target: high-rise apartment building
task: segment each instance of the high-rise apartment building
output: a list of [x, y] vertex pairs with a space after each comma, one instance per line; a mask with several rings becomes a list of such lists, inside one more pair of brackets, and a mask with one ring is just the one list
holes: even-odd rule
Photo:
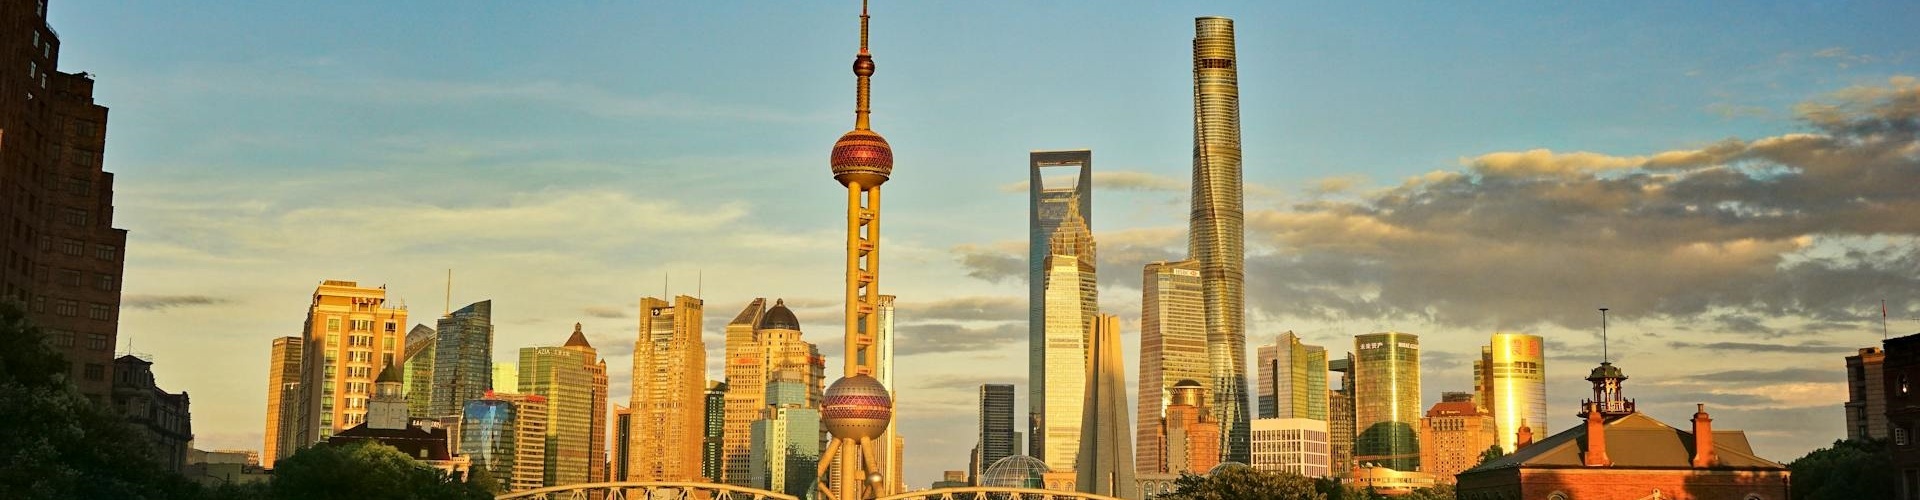
[[1845, 404], [1845, 414], [1848, 440], [1883, 439], [1889, 437], [1886, 410], [1886, 398], [1882, 368], [1886, 353], [1879, 347], [1859, 348], [1857, 355], [1845, 357], [1848, 385], [1848, 400]]
[[1166, 468], [1161, 461], [1162, 451], [1156, 448], [1162, 440], [1157, 434], [1167, 406], [1171, 403], [1173, 386], [1182, 381], [1211, 381], [1210, 375], [1202, 284], [1198, 261], [1188, 260], [1175, 262], [1160, 261], [1147, 264], [1143, 272], [1139, 390], [1135, 399], [1138, 413], [1136, 466], [1142, 475]]
[[[1028, 455], [1046, 460], [1044, 448], [1048, 435], [1045, 428], [1048, 387], [1047, 380], [1053, 345], [1049, 341], [1051, 333], [1070, 330], [1085, 334], [1097, 306], [1097, 296], [1073, 297], [1075, 312], [1064, 316], [1054, 309], [1052, 296], [1066, 293], [1066, 288], [1050, 293], [1048, 285], [1051, 274], [1056, 236], [1072, 217], [1079, 226], [1090, 230], [1092, 214], [1092, 164], [1090, 150], [1061, 150], [1030, 152], [1030, 197], [1029, 284], [1029, 379]], [[1049, 318], [1076, 315], [1087, 318], [1067, 327], [1049, 330]], [[1080, 386], [1060, 388], [1078, 397]], [[1090, 303], [1081, 301], [1082, 297], [1096, 300]], [[1086, 278], [1091, 282], [1095, 277], [1090, 274]], [[1049, 461], [1048, 465], [1057, 467], [1057, 463]], [[1078, 424], [1075, 417], [1069, 424]]]
[[1324, 421], [1328, 420], [1327, 405], [1327, 356], [1324, 347], [1304, 344], [1297, 335], [1290, 331], [1277, 336], [1274, 344], [1256, 347], [1258, 381], [1256, 391], [1259, 418], [1303, 418]]
[[704, 397], [701, 470], [703, 481], [718, 483], [724, 472], [724, 464], [722, 448], [724, 425], [726, 413], [725, 398], [729, 385], [720, 381], [709, 381]]
[[1496, 441], [1506, 453], [1516, 452], [1515, 433], [1523, 421], [1531, 428], [1543, 431], [1550, 428], [1546, 406], [1545, 363], [1542, 338], [1535, 335], [1516, 333], [1495, 333], [1491, 337], [1488, 345], [1482, 347], [1482, 356], [1475, 364], [1476, 393], [1471, 401], [1496, 421]]
[[1155, 455], [1145, 457], [1146, 464], [1136, 466], [1140, 476], [1156, 475], [1205, 474], [1220, 462], [1221, 429], [1218, 423], [1212, 420], [1212, 414], [1206, 407], [1206, 387], [1197, 380], [1181, 380], [1171, 390], [1172, 398], [1165, 410], [1165, 416], [1153, 422], [1154, 431], [1141, 446], [1157, 451]]
[[1205, 300], [1213, 404], [1212, 408], [1223, 429], [1225, 459], [1244, 463], [1248, 461], [1249, 420], [1245, 362], [1244, 279], [1244, 214], [1237, 67], [1233, 21], [1223, 17], [1202, 17], [1195, 20], [1196, 31], [1193, 44], [1194, 113], [1193, 170], [1189, 255], [1200, 262]]
[[272, 469], [275, 461], [292, 453], [299, 446], [293, 438], [294, 420], [299, 413], [299, 387], [302, 374], [301, 366], [303, 338], [297, 337], [281, 337], [274, 340], [272, 344], [268, 377], [266, 424], [261, 464], [263, 468]]
[[481, 398], [465, 401], [460, 426], [459, 452], [470, 459], [472, 468], [485, 470], [502, 485], [502, 491], [512, 492], [544, 487], [549, 413], [546, 407], [546, 398], [536, 395], [515, 394], [490, 391]]
[[308, 310], [302, 347], [301, 410], [292, 448], [310, 445], [366, 421], [376, 378], [384, 368], [395, 365], [404, 352], [400, 328], [408, 321], [405, 306], [389, 305], [386, 288], [361, 287], [354, 281], [326, 280], [317, 286]]
[[1120, 338], [1120, 321], [1117, 316], [1098, 314], [1089, 333], [1088, 362], [1089, 379], [1084, 396], [1083, 417], [1075, 470], [1078, 474], [1075, 484], [1077, 491], [1120, 498], [1134, 498], [1138, 496], [1129, 423], [1126, 406], [1124, 363]]
[[49, 346], [69, 362], [68, 379], [91, 401], [105, 404], [112, 386], [126, 230], [113, 228], [113, 176], [101, 167], [109, 109], [93, 103], [93, 77], [86, 73], [67, 73], [57, 70], [62, 39], [46, 22], [46, 1], [0, 3], [0, 65], [8, 69], [0, 87], [0, 177], [0, 221], [6, 221], [0, 241], [0, 300], [15, 302], [27, 311], [27, 318], [46, 332]]
[[665, 300], [649, 297], [640, 299], [639, 333], [633, 357], [631, 409], [633, 425], [628, 461], [630, 481], [691, 481], [699, 478], [702, 423], [704, 419], [705, 351], [701, 333], [703, 301], [681, 294], [670, 304]]
[[1018, 454], [1019, 450], [1018, 435], [1014, 428], [1015, 390], [1012, 384], [983, 384], [979, 390], [978, 438], [973, 470], [968, 472], [976, 480], [986, 467], [1006, 457]]
[[491, 322], [491, 300], [474, 303], [452, 312], [438, 320], [436, 331], [432, 400], [429, 410], [434, 416], [458, 414], [466, 400], [479, 398], [492, 388], [492, 352], [493, 326]]
[[1433, 475], [1438, 482], [1453, 483], [1455, 475], [1478, 464], [1480, 456], [1498, 443], [1495, 416], [1484, 411], [1475, 404], [1469, 393], [1445, 393], [1442, 401], [1432, 406], [1420, 421], [1419, 438], [1422, 471]]
[[1393, 470], [1406, 472], [1418, 470], [1420, 456], [1417, 432], [1420, 414], [1419, 338], [1414, 334], [1395, 332], [1356, 335], [1352, 367], [1354, 387], [1355, 428], [1354, 460], [1358, 463], [1373, 463]]
[[[430, 418], [434, 416], [431, 411], [433, 387], [434, 349], [437, 342], [437, 335], [434, 329], [423, 324], [416, 324], [404, 338], [404, 348], [402, 364], [410, 415], [417, 418]], [[509, 389], [513, 386], [504, 386]]]
[[1076, 203], [1068, 203], [1066, 216], [1050, 241], [1050, 254], [1047, 258], [1044, 337], [1038, 362], [1038, 377], [1029, 380], [1039, 396], [1029, 402], [1039, 428], [1032, 432], [1029, 445], [1043, 462], [1056, 471], [1076, 471], [1075, 459], [1079, 450], [1085, 391], [1088, 381], [1089, 338], [1097, 308], [1097, 300], [1095, 244]]
[[1292, 473], [1317, 478], [1330, 476], [1332, 472], [1331, 465], [1328, 421], [1304, 418], [1263, 418], [1251, 421], [1252, 461], [1248, 465], [1260, 471]]
[[[818, 409], [823, 395], [825, 361], [814, 344], [804, 341], [797, 318], [780, 300], [769, 310], [763, 298], [756, 298], [726, 326], [726, 356], [724, 369], [728, 389], [723, 397], [725, 412], [721, 438], [723, 477], [717, 479], [734, 485], [751, 486], [753, 476], [751, 472], [752, 424], [765, 417], [765, 411], [778, 398], [770, 398], [769, 391], [774, 389], [796, 391], [801, 397], [798, 407]], [[779, 380], [790, 383], [770, 386]]]
[[606, 424], [608, 400], [606, 366], [581, 330], [581, 325], [577, 322], [568, 340], [560, 347], [527, 347], [519, 350], [518, 390], [521, 394], [544, 397], [548, 411], [544, 479], [547, 487], [601, 481], [606, 475]]

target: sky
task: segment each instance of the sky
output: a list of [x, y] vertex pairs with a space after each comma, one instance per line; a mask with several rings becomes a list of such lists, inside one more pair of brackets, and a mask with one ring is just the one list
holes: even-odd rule
[[[1760, 456], [1784, 462], [1843, 437], [1844, 356], [1880, 340], [1883, 298], [1893, 334], [1920, 332], [1920, 54], [1909, 33], [1920, 6], [1909, 2], [1626, 2], [1598, 5], [1245, 2], [879, 2], [873, 6], [874, 127], [893, 144], [897, 164], [886, 192], [881, 291], [899, 296], [897, 393], [910, 485], [921, 487], [967, 464], [979, 383], [1019, 383], [1025, 395], [1026, 155], [1030, 150], [1092, 148], [1101, 309], [1122, 316], [1130, 378], [1137, 368], [1140, 266], [1185, 256], [1192, 127], [1190, 53], [1194, 16], [1225, 15], [1237, 21], [1246, 189], [1249, 350], [1287, 330], [1335, 350], [1351, 350], [1351, 335], [1392, 329], [1421, 335], [1424, 404], [1469, 387], [1471, 359], [1493, 331], [1531, 332], [1547, 338], [1551, 431], [1569, 427], [1600, 351], [1598, 307], [1611, 307], [1610, 351], [1645, 413], [1678, 424], [1705, 402], [1721, 428], [1746, 430]], [[625, 402], [639, 297], [697, 293], [705, 299], [710, 373], [717, 378], [721, 325], [755, 297], [785, 298], [838, 374], [845, 194], [827, 170], [828, 148], [851, 124], [858, 7], [851, 2], [517, 2], [137, 3], [55, 0], [49, 18], [63, 41], [59, 70], [95, 73], [97, 102], [111, 108], [105, 167], [116, 175], [116, 227], [129, 229], [120, 348], [152, 355], [161, 386], [191, 393], [198, 448], [260, 447], [270, 340], [298, 333], [314, 286], [329, 278], [381, 285], [429, 324], [453, 269], [452, 306], [494, 300], [496, 361], [512, 361], [520, 347], [562, 344], [577, 321], [609, 361], [614, 399]]]

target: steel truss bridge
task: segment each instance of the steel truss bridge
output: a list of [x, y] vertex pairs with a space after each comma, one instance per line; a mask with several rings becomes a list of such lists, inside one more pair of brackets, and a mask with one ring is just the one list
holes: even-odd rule
[[[496, 496], [495, 500], [800, 500], [792, 495], [733, 485], [689, 482], [605, 482], [567, 485], [520, 491]], [[962, 487], [908, 492], [882, 497], [874, 500], [1123, 500], [1118, 498], [1082, 493], [1020, 488], [978, 487]]]

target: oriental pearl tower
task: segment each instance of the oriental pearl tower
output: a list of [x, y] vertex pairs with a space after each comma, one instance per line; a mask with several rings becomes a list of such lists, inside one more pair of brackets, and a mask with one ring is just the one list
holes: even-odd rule
[[880, 361], [874, 343], [880, 331], [878, 310], [879, 298], [880, 185], [888, 180], [894, 162], [888, 141], [869, 127], [869, 85], [875, 67], [868, 49], [868, 13], [864, 0], [860, 20], [860, 47], [852, 67], [857, 82], [855, 128], [841, 136], [831, 151], [831, 167], [835, 179], [847, 189], [846, 321], [844, 375], [827, 389], [821, 410], [823, 423], [833, 438], [822, 456], [816, 488], [826, 500], [864, 500], [890, 494], [898, 485], [885, 484], [888, 476], [881, 468], [875, 442], [887, 429], [893, 412], [889, 390], [873, 376]]

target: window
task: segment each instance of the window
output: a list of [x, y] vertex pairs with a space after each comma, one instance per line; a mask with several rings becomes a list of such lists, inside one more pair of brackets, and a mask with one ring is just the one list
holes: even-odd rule
[[69, 269], [60, 269], [59, 281], [63, 284], [70, 286], [80, 286], [82, 278], [81, 271]]
[[55, 302], [55, 315], [71, 317], [79, 315], [79, 306], [78, 302], [71, 300], [59, 300]]
[[111, 245], [95, 245], [95, 258], [102, 260], [115, 260], [118, 253], [117, 248]]
[[1896, 446], [1908, 446], [1908, 433], [1905, 425], [1900, 426], [1895, 426], [1893, 430], [1893, 439]]
[[90, 304], [89, 309], [89, 318], [95, 320], [108, 321], [113, 319], [113, 308], [105, 304]]
[[110, 291], [115, 289], [115, 276], [108, 274], [98, 274], [95, 285], [97, 289]]
[[384, 326], [385, 326], [385, 332], [390, 333], [395, 333], [397, 330], [397, 324], [392, 321], [387, 321]]
[[340, 330], [341, 323], [339, 318], [329, 318], [327, 321], [327, 325], [326, 330], [329, 332], [336, 332]]
[[372, 328], [372, 320], [352, 320], [352, 331], [370, 331]]
[[36, 296], [33, 300], [32, 310], [35, 312], [46, 312], [46, 296]]
[[37, 78], [38, 74], [37, 69], [37, 62], [29, 60], [29, 71], [28, 75], [29, 79], [33, 79]]
[[75, 344], [75, 336], [74, 332], [65, 330], [50, 330], [50, 334], [53, 344], [58, 347], [73, 347]]
[[84, 243], [78, 240], [70, 239], [63, 239], [60, 243], [60, 250], [63, 254], [70, 255], [81, 255], [85, 247]]
[[88, 334], [88, 343], [87, 348], [95, 350], [106, 350], [110, 348], [110, 343], [106, 334], [96, 333]]
[[70, 194], [77, 195], [86, 195], [91, 189], [91, 182], [89, 178], [76, 176], [69, 178], [68, 190]]
[[1910, 384], [1908, 376], [1905, 374], [1901, 374], [1898, 379], [1898, 390], [1901, 394], [1905, 394], [1909, 393]]
[[86, 364], [84, 370], [84, 379], [92, 381], [99, 381], [105, 379], [105, 366], [98, 364]]

